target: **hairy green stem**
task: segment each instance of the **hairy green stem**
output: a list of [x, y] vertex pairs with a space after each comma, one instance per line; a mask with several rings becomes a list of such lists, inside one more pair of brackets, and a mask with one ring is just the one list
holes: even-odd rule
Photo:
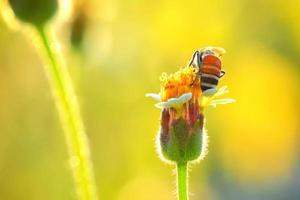
[[177, 184], [178, 200], [188, 200], [188, 178], [187, 163], [178, 163], [177, 166]]
[[78, 195], [78, 199], [83, 200], [96, 200], [97, 198], [96, 189], [92, 165], [90, 157], [90, 152], [87, 138], [81, 117], [77, 100], [69, 74], [67, 69], [64, 65], [62, 58], [60, 57], [59, 50], [54, 48], [56, 48], [57, 44], [53, 38], [48, 36], [45, 27], [37, 27], [37, 31], [43, 51], [45, 59], [49, 62], [45, 66], [45, 70], [48, 76], [50, 86], [54, 95], [55, 102], [58, 109], [64, 130], [69, 151], [71, 168], [75, 179], [75, 185]]

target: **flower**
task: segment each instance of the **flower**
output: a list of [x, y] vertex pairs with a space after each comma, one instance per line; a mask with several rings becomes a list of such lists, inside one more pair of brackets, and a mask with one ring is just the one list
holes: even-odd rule
[[203, 159], [206, 153], [207, 145], [207, 136], [204, 127], [204, 116], [203, 112], [204, 108], [210, 105], [214, 107], [219, 104], [225, 104], [234, 102], [234, 99], [216, 99], [220, 96], [228, 92], [226, 85], [218, 89], [214, 88], [201, 92], [201, 80], [198, 71], [198, 69], [192, 66], [187, 66], [170, 75], [163, 73], [160, 78], [161, 82], [161, 88], [159, 93], [150, 93], [146, 94], [146, 97], [150, 97], [159, 102], [154, 105], [162, 110], [160, 126], [157, 139], [157, 146], [163, 160], [179, 163], [186, 163], [190, 161], [200, 160]]

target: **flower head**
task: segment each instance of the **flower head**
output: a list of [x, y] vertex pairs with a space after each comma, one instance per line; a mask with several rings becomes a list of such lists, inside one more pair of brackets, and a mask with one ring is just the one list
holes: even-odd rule
[[234, 99], [216, 99], [220, 96], [228, 92], [226, 85], [218, 89], [214, 88], [206, 90], [202, 93], [201, 86], [201, 75], [199, 75], [199, 69], [192, 66], [187, 66], [180, 69], [176, 72], [168, 75], [164, 73], [160, 76], [161, 88], [159, 94], [151, 93], [145, 96], [150, 97], [159, 102], [155, 104], [155, 106], [162, 109], [161, 118], [161, 122], [158, 137], [158, 148], [164, 159], [165, 160], [181, 163], [196, 160], [203, 158], [206, 152], [207, 142], [207, 137], [204, 128], [204, 118], [203, 109], [209, 105], [215, 106], [218, 104], [224, 104], [234, 102]]
[[161, 89], [160, 94], [162, 101], [166, 101], [169, 99], [173, 98], [177, 98], [186, 93], [191, 93], [194, 100], [199, 99], [197, 98], [201, 95], [200, 84], [200, 80], [197, 74], [198, 71], [199, 70], [193, 67], [184, 67], [186, 68], [182, 68], [178, 71], [173, 74], [168, 75], [165, 73], [162, 74], [160, 78], [161, 82]]

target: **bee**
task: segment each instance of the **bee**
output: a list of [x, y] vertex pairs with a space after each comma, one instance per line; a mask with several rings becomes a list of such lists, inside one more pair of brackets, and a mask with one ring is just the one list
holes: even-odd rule
[[222, 62], [220, 58], [224, 53], [225, 55], [225, 51], [223, 48], [219, 47], [207, 47], [196, 51], [193, 55], [191, 60], [188, 66], [192, 66], [198, 69], [198, 74], [200, 79], [202, 92], [206, 91], [206, 90], [215, 88], [218, 84], [219, 80], [225, 73], [225, 71], [221, 70], [222, 68]]

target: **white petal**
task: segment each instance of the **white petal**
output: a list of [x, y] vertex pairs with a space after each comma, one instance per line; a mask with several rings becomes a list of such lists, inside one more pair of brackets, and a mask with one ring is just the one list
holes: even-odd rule
[[226, 86], [222, 86], [224, 87], [219, 88], [215, 95], [216, 97], [219, 96], [220, 96], [229, 92], [228, 87]]
[[192, 93], [186, 93], [177, 98], [171, 98], [166, 102], [160, 102], [154, 105], [157, 107], [160, 108], [168, 108], [172, 107], [175, 108], [179, 107], [188, 101], [192, 98]]
[[159, 108], [163, 108], [167, 107], [166, 103], [167, 105], [167, 102], [160, 102], [156, 104], [155, 103], [155, 107]]
[[215, 108], [216, 106], [217, 105], [212, 103], [209, 105]]
[[207, 96], [208, 97], [212, 96], [218, 92], [219, 91], [215, 88], [211, 88], [213, 89], [209, 89], [203, 92], [203, 96]]
[[215, 106], [218, 104], [225, 104], [234, 103], [235, 101], [235, 100], [230, 98], [227, 98], [223, 99], [219, 99], [213, 100], [210, 104], [210, 105]]
[[184, 94], [179, 97], [178, 96], [179, 103], [183, 104], [190, 100], [192, 97], [192, 93], [186, 93]]
[[166, 102], [160, 102], [156, 104], [155, 103], [155, 107], [160, 108], [167, 108], [174, 107], [178, 107], [177, 99], [171, 99]]
[[145, 94], [146, 97], [150, 97], [155, 100], [160, 102], [161, 100], [161, 98], [159, 94], [155, 93], [149, 93]]

